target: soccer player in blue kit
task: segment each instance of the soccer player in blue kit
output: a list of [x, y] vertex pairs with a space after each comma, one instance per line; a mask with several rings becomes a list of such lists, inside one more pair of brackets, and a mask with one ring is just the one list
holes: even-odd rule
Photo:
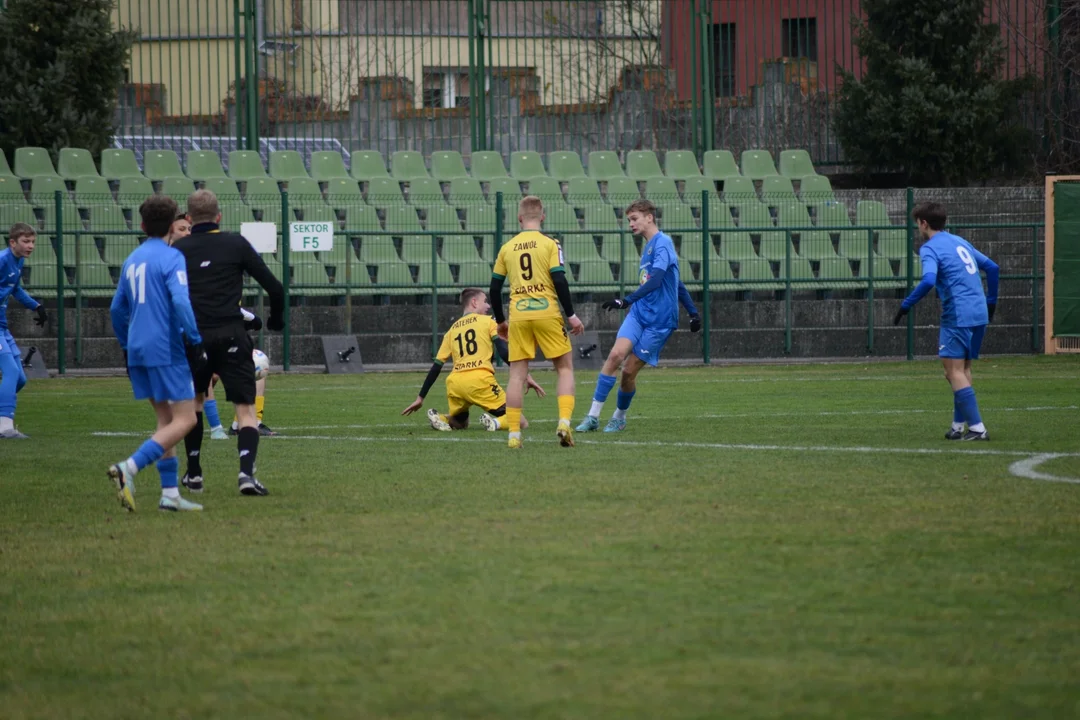
[[34, 299], [20, 286], [20, 282], [25, 259], [31, 255], [35, 247], [36, 233], [32, 227], [24, 223], [15, 223], [10, 230], [8, 238], [8, 248], [0, 252], [0, 376], [0, 439], [28, 439], [26, 435], [17, 431], [14, 426], [17, 393], [24, 387], [27, 381], [22, 365], [21, 353], [8, 329], [6, 313], [8, 298], [12, 296], [29, 309], [36, 311], [35, 323], [43, 327], [47, 321], [47, 314], [42, 304]]
[[169, 511], [199, 511], [203, 507], [181, 497], [178, 488], [178, 462], [174, 447], [195, 425], [195, 390], [192, 371], [205, 365], [206, 357], [189, 297], [186, 262], [183, 255], [164, 240], [177, 213], [176, 202], [166, 196], [152, 195], [139, 208], [143, 231], [149, 236], [124, 262], [111, 309], [112, 324], [124, 354], [136, 400], [149, 400], [156, 414], [157, 428], [152, 437], [144, 442], [130, 458], [110, 466], [107, 474], [115, 482], [121, 505], [131, 511], [135, 510], [133, 478], [145, 466], [155, 463], [161, 479], [162, 494], [158, 509]]
[[626, 298], [607, 301], [601, 306], [607, 310], [631, 308], [619, 329], [616, 341], [599, 375], [590, 412], [576, 429], [581, 433], [599, 430], [599, 416], [605, 401], [616, 381], [616, 374], [622, 365], [620, 386], [617, 396], [617, 408], [603, 432], [618, 432], [625, 428], [627, 411], [636, 391], [636, 375], [646, 364], [656, 367], [662, 349], [678, 325], [680, 302], [691, 317], [690, 332], [699, 332], [701, 325], [700, 318], [689, 293], [680, 279], [678, 257], [671, 238], [659, 230], [656, 223], [656, 208], [649, 200], [634, 201], [626, 210], [626, 218], [633, 234], [642, 236], [646, 241], [640, 262], [639, 287]]
[[[999, 281], [999, 266], [962, 238], [945, 231], [947, 215], [944, 207], [934, 201], [916, 205], [912, 214], [924, 242], [919, 251], [923, 276], [921, 282], [903, 302], [894, 319], [895, 325], [932, 289], [936, 288], [942, 304], [939, 341], [939, 353], [945, 373], [954, 393], [954, 413], [952, 426], [945, 436], [947, 440], [989, 441], [989, 435], [979, 413], [971, 377], [971, 363], [978, 358], [987, 323], [993, 320], [997, 301]], [[985, 295], [979, 273], [980, 269], [987, 274], [987, 290]]]

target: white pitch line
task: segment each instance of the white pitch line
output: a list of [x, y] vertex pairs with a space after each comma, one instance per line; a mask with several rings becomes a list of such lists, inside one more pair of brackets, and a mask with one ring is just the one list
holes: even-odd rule
[[1009, 471], [1013, 476], [1036, 480], [1074, 484], [1080, 484], [1080, 478], [1074, 478], [1058, 476], [1037, 471], [1035, 468], [1047, 461], [1063, 457], [1074, 457], [1078, 454], [1070, 453], [1047, 453], [1034, 455], [1024, 460], [1016, 461], [1010, 465]]

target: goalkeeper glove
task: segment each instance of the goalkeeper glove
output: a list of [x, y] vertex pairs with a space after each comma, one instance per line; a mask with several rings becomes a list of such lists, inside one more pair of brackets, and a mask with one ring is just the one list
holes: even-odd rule
[[987, 305], [988, 313], [988, 322], [993, 322], [994, 317], [996, 309], [996, 303]]
[[48, 315], [42, 303], [35, 309], [36, 313], [36, 317], [34, 321], [39, 327], [44, 327], [48, 321]]
[[702, 326], [702, 323], [699, 315], [692, 315], [690, 321], [690, 329], [691, 333], [696, 333], [700, 331]]
[[901, 322], [902, 318], [906, 316], [909, 312], [909, 308], [901, 307], [897, 312], [894, 318], [893, 324], [897, 325]]
[[631, 302], [626, 299], [621, 299], [617, 298], [612, 300], [606, 301], [602, 304], [602, 309], [609, 310], [625, 309], [631, 305]]

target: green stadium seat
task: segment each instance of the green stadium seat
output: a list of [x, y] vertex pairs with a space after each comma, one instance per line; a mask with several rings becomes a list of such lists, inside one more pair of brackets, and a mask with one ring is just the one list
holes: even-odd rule
[[[433, 271], [430, 255], [426, 262], [418, 264], [417, 286], [421, 286], [421, 290], [426, 290], [430, 292], [430, 286], [433, 280], [441, 288], [448, 288], [455, 285], [453, 275], [449, 264], [441, 260], [436, 260], [435, 270]], [[444, 294], [445, 290], [440, 290], [440, 294]]]
[[747, 258], [738, 262], [739, 269], [738, 280], [742, 283], [748, 281], [753, 281], [746, 284], [740, 284], [737, 289], [742, 290], [778, 290], [783, 288], [784, 284], [777, 281], [770, 262], [764, 259]]
[[442, 233], [462, 233], [462, 224], [458, 218], [457, 211], [448, 205], [435, 207], [429, 207], [426, 212], [425, 229], [429, 231], [436, 231]]
[[86, 208], [106, 206], [115, 206], [115, 202], [107, 180], [101, 177], [84, 176], [75, 180], [75, 201], [78, 206]]
[[645, 197], [659, 207], [670, 205], [684, 205], [676, 186], [674, 179], [662, 177], [652, 177], [645, 181]]
[[703, 156], [703, 176], [713, 180], [726, 180], [730, 178], [739, 177], [741, 174], [732, 153], [727, 150], [706, 151]]
[[106, 149], [101, 152], [101, 175], [109, 180], [120, 180], [126, 178], [140, 178], [145, 177], [138, 166], [134, 152], [129, 149]]
[[626, 256], [621, 265], [617, 263], [615, 265], [617, 275], [616, 279], [626, 287], [628, 292], [640, 284], [640, 254], [629, 245], [626, 250]]
[[292, 291], [295, 295], [306, 296], [325, 296], [342, 295], [346, 292], [344, 287], [338, 287], [331, 282], [327, 269], [315, 253], [307, 252], [295, 252], [290, 254], [291, 284], [301, 286]]
[[150, 195], [154, 194], [153, 186], [150, 180], [142, 176], [132, 177], [124, 177], [119, 180], [119, 186], [117, 196], [117, 201], [120, 206], [136, 213], [139, 207]]
[[[74, 242], [74, 234], [85, 231], [77, 206], [70, 200], [66, 200], [62, 206], [63, 220], [62, 232], [65, 236], [64, 241], [67, 248]], [[56, 232], [57, 224], [56, 210], [52, 204], [44, 208], [43, 233], [50, 236]], [[69, 253], [65, 252], [65, 261], [69, 260]], [[66, 262], [67, 265], [72, 265], [72, 262]]]
[[570, 180], [574, 178], [582, 178], [586, 177], [585, 171], [578, 153], [573, 151], [557, 151], [548, 154], [548, 166], [551, 176], [559, 180]]
[[747, 150], [742, 152], [741, 161], [741, 165], [742, 175], [753, 180], [762, 180], [767, 177], [778, 175], [772, 156], [767, 150]]
[[624, 233], [610, 233], [603, 236], [600, 248], [601, 255], [605, 260], [618, 265], [624, 258], [623, 252], [626, 258], [639, 258], [640, 256], [635, 247], [633, 236], [628, 232]]
[[645, 180], [656, 177], [661, 177], [664, 175], [657, 158], [654, 152], [646, 150], [647, 151], [632, 151], [627, 153], [626, 160], [626, 173], [628, 177], [638, 180]]
[[678, 240], [684, 245], [689, 244], [697, 248], [696, 253], [700, 256], [701, 236], [698, 224], [689, 206], [682, 204], [677, 205], [669, 204], [662, 209], [662, 214], [659, 221], [664, 232], [673, 238]]
[[16, 176], [12, 171], [5, 154], [0, 150], [0, 177], [11, 178], [15, 178]]
[[99, 173], [92, 156], [88, 150], [79, 148], [62, 148], [59, 153], [57, 170], [60, 175], [66, 179], [73, 180], [84, 177], [100, 177]]
[[269, 178], [257, 178], [247, 181], [244, 199], [249, 205], [261, 207], [276, 206], [280, 212], [281, 201], [280, 192], [277, 180]]
[[[843, 203], [836, 201], [830, 201], [814, 205], [817, 226], [836, 228], [851, 227], [851, 220], [846, 207]], [[866, 255], [869, 248], [867, 244], [867, 233], [854, 230], [826, 230], [831, 234], [838, 234], [840, 254], [849, 257], [859, 258]]]
[[[736, 227], [736, 225], [731, 207], [726, 203], [717, 198], [710, 202], [708, 208], [708, 225], [710, 230]], [[704, 215], [702, 217], [704, 221]]]
[[474, 151], [471, 157], [471, 175], [474, 179], [485, 182], [508, 176], [501, 154], [493, 151]]
[[571, 290], [576, 291], [601, 292], [614, 289], [616, 284], [609, 263], [605, 261], [591, 261], [580, 263], [575, 279], [575, 283]]
[[609, 180], [616, 178], [625, 178], [626, 174], [619, 160], [618, 156], [615, 152], [607, 151], [593, 151], [589, 153], [588, 176], [600, 181]]
[[99, 257], [97, 263], [81, 263], [77, 266], [75, 274], [75, 283], [83, 297], [91, 298], [100, 297], [112, 297], [115, 293], [116, 283], [113, 278], [109, 268]]
[[799, 197], [804, 204], [811, 205], [832, 201], [836, 199], [828, 177], [819, 175], [810, 175], [802, 178], [800, 182]]
[[549, 201], [560, 202], [565, 202], [562, 192], [560, 182], [553, 178], [545, 176], [536, 176], [527, 180], [527, 194], [538, 197], [547, 205]]
[[683, 198], [684, 202], [694, 208], [702, 208], [702, 191], [706, 192], [711, 201], [720, 199], [716, 189], [714, 180], [702, 177], [692, 177], [685, 180]]
[[64, 180], [57, 175], [34, 177], [31, 181], [30, 201], [36, 207], [55, 206], [55, 193], [60, 190], [63, 203], [71, 202]]
[[337, 209], [344, 209], [349, 207], [365, 205], [366, 203], [357, 180], [349, 178], [335, 178], [327, 181], [327, 192], [326, 199], [330, 206]]
[[572, 264], [601, 261], [601, 257], [595, 241], [591, 236], [581, 235], [571, 235], [562, 239], [560, 243], [566, 262]]
[[584, 229], [599, 233], [615, 231], [619, 231], [623, 228], [612, 207], [602, 204], [585, 206], [584, 213]]
[[[779, 262], [778, 275], [781, 280], [791, 280], [793, 289], [799, 290], [806, 289], [825, 289], [816, 280], [810, 261], [804, 257], [793, 256], [789, 261], [783, 261]], [[808, 281], [806, 282], [795, 282], [797, 281]]]
[[[907, 230], [899, 228], [895, 230], [881, 230], [875, 231], [877, 236], [877, 253], [881, 256], [893, 259], [905, 258], [907, 254]], [[883, 227], [892, 225], [885, 205], [879, 201], [866, 200], [858, 202], [856, 209], [856, 223], [860, 226]]]
[[764, 179], [762, 185], [762, 199], [767, 205], [778, 207], [788, 204], [798, 202], [790, 179], [782, 176], [771, 176]]
[[785, 255], [785, 245], [791, 245], [785, 232], [771, 231], [767, 229], [775, 226], [767, 206], [755, 201], [737, 206], [738, 218], [738, 226], [742, 231], [760, 235], [759, 253], [761, 257], [773, 260], [782, 259]]
[[486, 204], [480, 181], [469, 177], [457, 177], [450, 180], [450, 192], [449, 197], [450, 203], [456, 207], [463, 208], [472, 207]]
[[679, 257], [678, 261], [679, 279], [681, 283], [689, 288], [697, 289], [701, 284], [695, 275], [693, 267], [694, 263], [685, 257]]
[[288, 150], [286, 151], [274, 151], [269, 154], [269, 176], [276, 180], [285, 181], [295, 177], [305, 177], [309, 176], [302, 157], [298, 151]]
[[391, 176], [400, 181], [408, 181], [416, 179], [431, 177], [425, 165], [423, 157], [419, 152], [411, 151], [395, 151], [391, 157]]
[[793, 179], [797, 179], [817, 174], [807, 150], [798, 150], [783, 150], [780, 154], [779, 158], [780, 170], [780, 175]]
[[752, 180], [748, 178], [738, 177], [731, 177], [724, 181], [723, 190], [724, 188], [723, 197], [724, 201], [732, 205], [740, 205], [750, 201], [757, 202], [758, 196]]
[[778, 226], [784, 228], [799, 228], [794, 233], [799, 239], [799, 256], [807, 259], [818, 260], [836, 255], [829, 233], [810, 229], [813, 224], [806, 207], [798, 203], [792, 203], [780, 207], [778, 213]]
[[[738, 286], [734, 286], [735, 278], [729, 258], [714, 255], [709, 258], [708, 264], [709, 280], [709, 286], [711, 290], [718, 291], [723, 291], [738, 290]], [[704, 282], [704, 267], [701, 268], [701, 278]]]
[[469, 177], [461, 155], [458, 151], [438, 151], [431, 154], [431, 176], [437, 180], [444, 181], [449, 181], [455, 178]]
[[544, 218], [543, 228], [548, 231], [558, 233], [570, 231], [577, 231], [581, 229], [580, 223], [572, 206], [557, 198], [544, 198]]
[[234, 201], [227, 203], [219, 203], [219, 205], [222, 215], [222, 219], [220, 223], [220, 229], [232, 232], [240, 232], [243, 223], [254, 221], [253, 209], [247, 205], [241, 202]]
[[186, 153], [186, 175], [197, 182], [205, 181], [214, 178], [227, 177], [222, 165], [220, 157], [216, 151], [190, 151]]
[[465, 229], [476, 237], [480, 238], [480, 252], [482, 257], [489, 262], [494, 260], [494, 234], [496, 226], [495, 208], [488, 206], [473, 206], [466, 209], [466, 216]]
[[380, 152], [370, 150], [354, 151], [351, 156], [351, 176], [358, 181], [365, 182], [376, 179], [386, 179], [390, 178], [384, 158]]
[[167, 177], [163, 179], [161, 187], [161, 194], [171, 198], [176, 201], [179, 206], [186, 207], [188, 198], [195, 190], [194, 180], [188, 177], [180, 176], [178, 177]]
[[422, 233], [423, 229], [415, 208], [408, 206], [388, 207], [385, 212], [386, 224], [386, 230], [396, 235], [401, 235], [413, 233]]
[[853, 280], [852, 268], [847, 258], [835, 257], [822, 259], [818, 270], [819, 286], [831, 289], [854, 289], [864, 287], [865, 283]]
[[334, 229], [336, 233], [340, 226], [336, 213], [332, 208], [325, 204], [319, 205], [312, 204], [299, 209], [297, 213], [301, 222], [323, 222], [330, 223]]
[[[471, 236], [449, 236], [444, 238], [442, 245], [441, 254], [442, 259], [451, 264], [459, 264], [482, 263], [483, 259], [478, 252], [475, 241]], [[487, 273], [490, 280], [490, 266]]]
[[335, 269], [331, 274], [336, 276], [338, 282], [344, 282], [346, 265], [351, 265], [353, 274], [357, 273], [357, 268], [361, 263], [356, 253], [352, 242], [347, 237], [336, 236], [332, 249], [316, 253], [328, 270]]
[[[223, 206], [227, 204], [238, 204], [242, 202], [242, 197], [235, 179], [226, 177], [215, 177], [207, 180], [203, 188], [212, 192], [218, 197], [219, 205]], [[183, 210], [184, 205], [180, 206]]]
[[672, 150], [666, 152], [664, 161], [665, 175], [675, 180], [688, 180], [692, 178], [701, 179], [702, 175], [695, 156], [693, 152], [682, 150]]
[[154, 150], [144, 152], [144, 175], [154, 182], [163, 181], [168, 177], [185, 177], [179, 158], [175, 152], [170, 150]]
[[478, 259], [476, 262], [460, 263], [457, 278], [457, 282], [458, 286], [485, 288], [489, 285], [492, 273], [492, 266], [482, 259]]
[[439, 181], [431, 178], [414, 178], [409, 185], [409, 202], [415, 207], [442, 207], [447, 205]]
[[590, 207], [604, 204], [603, 197], [600, 192], [598, 184], [595, 179], [584, 177], [574, 177], [569, 180], [567, 200], [571, 204], [576, 207], [588, 209]]
[[369, 235], [362, 237], [359, 256], [363, 262], [378, 264], [386, 262], [402, 262], [392, 238], [388, 236]]
[[503, 193], [504, 207], [514, 206], [515, 208], [512, 214], [516, 219], [516, 206], [518, 202], [523, 196], [521, 189], [520, 182], [517, 178], [503, 177], [490, 180], [488, 195], [489, 200], [493, 205], [496, 201], [496, 194], [500, 192]]
[[757, 253], [755, 252], [750, 234], [743, 232], [725, 232], [720, 234], [720, 241], [719, 256], [733, 260], [753, 259], [758, 257]]
[[610, 204], [616, 207], [624, 210], [627, 206], [641, 197], [638, 187], [637, 181], [626, 177], [617, 177], [607, 180], [607, 199]]
[[24, 179], [30, 179], [45, 176], [59, 176], [54, 167], [48, 151], [40, 147], [21, 147], [16, 149], [15, 156], [15, 175]]
[[376, 209], [368, 206], [353, 205], [346, 208], [344, 229], [347, 234], [354, 235], [363, 235], [383, 231]]
[[316, 182], [322, 182], [337, 178], [350, 178], [349, 173], [345, 166], [341, 153], [336, 151], [316, 151], [311, 154], [310, 161], [310, 175]]
[[0, 176], [0, 203], [7, 205], [24, 205], [29, 206], [27, 199], [22, 187], [21, 182], [18, 178]]
[[229, 164], [228, 175], [235, 180], [244, 181], [254, 178], [262, 178], [269, 177], [263, 165], [261, 157], [257, 151], [235, 150], [229, 153]]
[[537, 177], [547, 176], [548, 174], [544, 167], [540, 154], [534, 151], [519, 151], [511, 153], [511, 162], [510, 173], [512, 177], [525, 181]]
[[303, 208], [315, 206], [325, 206], [326, 202], [322, 194], [319, 183], [316, 179], [305, 177], [288, 179], [286, 190], [288, 194], [288, 204], [290, 208]]
[[405, 201], [399, 182], [395, 179], [384, 178], [369, 180], [366, 199], [368, 204], [381, 208], [404, 205]]
[[[18, 204], [10, 204], [6, 199], [0, 198], [0, 230], [6, 235], [11, 226], [17, 223], [24, 223], [29, 225], [33, 228], [38, 229], [39, 225], [37, 218], [31, 206], [23, 201]], [[40, 239], [35, 250], [35, 255], [42, 244]], [[51, 243], [48, 244], [51, 252]]]
[[120, 267], [129, 254], [138, 246], [138, 239], [136, 235], [130, 234], [131, 229], [128, 225], [122, 209], [114, 205], [93, 208], [90, 212], [90, 231], [94, 236], [102, 238], [104, 245], [103, 252], [105, 263], [111, 267]]

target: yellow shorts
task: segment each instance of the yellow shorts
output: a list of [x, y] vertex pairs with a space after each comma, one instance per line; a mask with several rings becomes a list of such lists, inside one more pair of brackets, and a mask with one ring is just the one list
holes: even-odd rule
[[505, 394], [494, 375], [485, 371], [467, 371], [449, 374], [446, 381], [448, 405], [448, 415], [453, 416], [466, 412], [474, 405], [488, 411], [495, 410], [505, 405]]
[[535, 359], [537, 346], [546, 358], [550, 360], [571, 352], [572, 348], [564, 324], [562, 316], [531, 320], [516, 319], [510, 322], [508, 338], [510, 362]]

